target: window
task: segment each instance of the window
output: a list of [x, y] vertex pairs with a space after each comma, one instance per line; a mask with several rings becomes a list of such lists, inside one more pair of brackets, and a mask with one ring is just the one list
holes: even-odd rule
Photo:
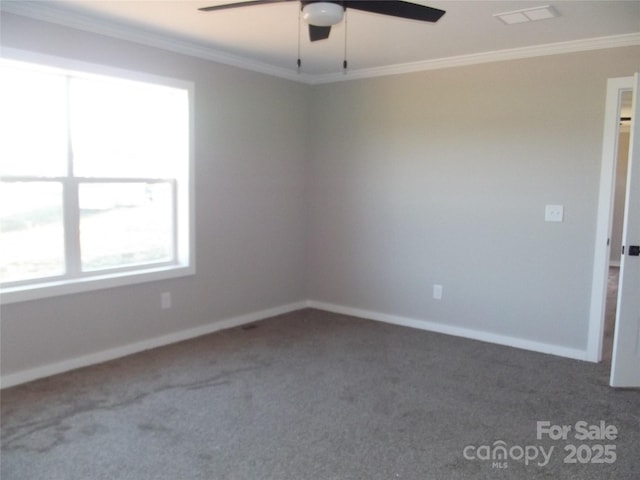
[[0, 59], [0, 131], [3, 137], [0, 143], [0, 278], [4, 302], [27, 299], [177, 276], [193, 272], [190, 132], [191, 85], [182, 82], [165, 80], [152, 82], [135, 80], [129, 75], [117, 77], [65, 70]]

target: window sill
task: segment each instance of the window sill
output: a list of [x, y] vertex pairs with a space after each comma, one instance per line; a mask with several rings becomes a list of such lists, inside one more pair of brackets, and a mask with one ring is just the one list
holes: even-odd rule
[[61, 280], [8, 288], [0, 288], [0, 304], [8, 304], [29, 301], [72, 294], [106, 289], [189, 276], [195, 274], [195, 267], [184, 265], [155, 267], [133, 271], [121, 272], [82, 278]]

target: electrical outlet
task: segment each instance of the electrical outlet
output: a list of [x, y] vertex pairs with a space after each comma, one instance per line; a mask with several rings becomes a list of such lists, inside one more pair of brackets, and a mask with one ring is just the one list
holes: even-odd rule
[[545, 222], [563, 222], [563, 216], [564, 210], [563, 205], [546, 205], [545, 212]]
[[165, 292], [161, 294], [161, 308], [163, 309], [167, 309], [171, 308], [171, 303], [172, 305], [171, 298], [171, 293], [169, 292]]
[[433, 298], [437, 300], [441, 300], [442, 299], [443, 291], [443, 287], [442, 285], [434, 284], [433, 287]]

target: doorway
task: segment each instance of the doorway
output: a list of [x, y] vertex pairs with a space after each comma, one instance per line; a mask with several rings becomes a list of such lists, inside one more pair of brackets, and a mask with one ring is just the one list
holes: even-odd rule
[[631, 118], [632, 112], [632, 90], [625, 90], [620, 93], [618, 110], [619, 114], [616, 152], [617, 152], [615, 165], [612, 219], [609, 237], [610, 241], [610, 251], [608, 271], [602, 352], [602, 360], [610, 365], [612, 352], [618, 296], [618, 289], [620, 278], [620, 259], [622, 244], [622, 235], [623, 231], [628, 169]]
[[[617, 307], [617, 296], [613, 293], [619, 288], [613, 280], [615, 288], [610, 292], [608, 287], [612, 253], [620, 262], [621, 254], [620, 246], [612, 247], [613, 219], [617, 163], [619, 146], [620, 122], [622, 115], [623, 95], [633, 95], [634, 77], [610, 78], [607, 83], [606, 102], [598, 206], [594, 258], [589, 329], [587, 350], [585, 359], [594, 362], [600, 362], [603, 358], [605, 342], [605, 322], [608, 305], [610, 315], [615, 319]], [[606, 344], [610, 350], [610, 341], [613, 337], [614, 326], [611, 324]], [[608, 293], [613, 297], [611, 301], [607, 302]], [[607, 353], [611, 359], [611, 350]]]

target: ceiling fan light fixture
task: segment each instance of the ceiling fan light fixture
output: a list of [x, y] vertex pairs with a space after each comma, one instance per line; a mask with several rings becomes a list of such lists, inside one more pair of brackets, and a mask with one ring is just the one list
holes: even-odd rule
[[344, 9], [342, 5], [331, 2], [315, 2], [307, 4], [303, 7], [303, 19], [309, 24], [314, 26], [327, 27], [340, 23], [343, 19]]

